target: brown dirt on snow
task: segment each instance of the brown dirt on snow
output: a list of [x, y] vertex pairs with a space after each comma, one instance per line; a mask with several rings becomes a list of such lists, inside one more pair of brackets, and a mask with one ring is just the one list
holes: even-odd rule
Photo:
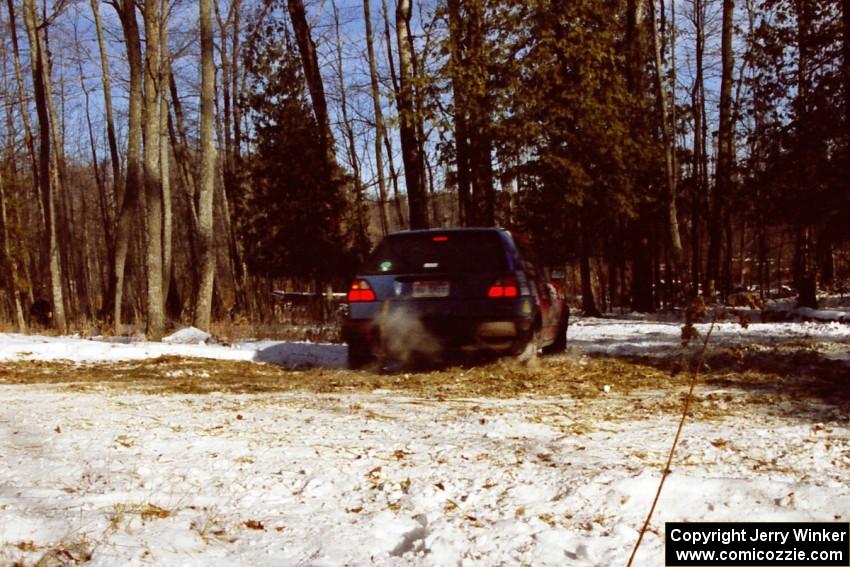
[[[159, 395], [250, 394], [300, 392], [330, 394], [389, 392], [398, 395], [438, 400], [473, 398], [568, 398], [580, 403], [593, 403], [607, 396], [612, 420], [620, 410], [631, 415], [679, 411], [689, 379], [688, 363], [677, 357], [632, 359], [572, 355], [542, 358], [535, 367], [527, 367], [505, 360], [474, 366], [456, 366], [436, 370], [387, 373], [333, 369], [290, 370], [264, 363], [165, 357], [140, 361], [81, 365], [69, 362], [18, 361], [0, 367], [0, 384], [31, 384], [54, 385], [76, 391], [114, 391]], [[719, 419], [754, 404], [768, 411], [799, 411], [836, 412], [850, 413], [850, 375], [844, 362], [829, 360], [810, 350], [761, 352], [737, 349], [718, 349], [710, 353], [699, 379], [693, 413], [703, 419]]]
[[20, 361], [7, 364], [0, 370], [0, 384], [57, 384], [76, 390], [118, 389], [142, 393], [175, 394], [292, 392], [339, 393], [384, 390], [433, 398], [490, 397], [497, 398], [570, 396], [578, 398], [597, 395], [606, 385], [623, 393], [638, 389], [661, 389], [684, 384], [681, 376], [671, 377], [669, 372], [646, 364], [610, 359], [564, 357], [545, 359], [531, 369], [507, 360], [473, 367], [454, 367], [429, 371], [402, 371], [395, 373], [325, 369], [289, 370], [273, 365], [252, 362], [161, 357], [156, 359], [118, 363], [86, 364], [63, 362]]

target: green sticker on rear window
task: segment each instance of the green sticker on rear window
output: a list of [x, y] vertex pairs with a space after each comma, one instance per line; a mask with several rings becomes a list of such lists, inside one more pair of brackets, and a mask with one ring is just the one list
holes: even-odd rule
[[392, 262], [388, 261], [384, 261], [379, 265], [380, 271], [385, 272], [391, 270], [393, 265]]

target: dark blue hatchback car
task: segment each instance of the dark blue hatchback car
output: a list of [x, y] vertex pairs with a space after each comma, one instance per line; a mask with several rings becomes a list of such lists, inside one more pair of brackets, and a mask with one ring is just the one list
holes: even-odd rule
[[538, 350], [556, 351], [565, 349], [569, 312], [565, 301], [555, 286], [546, 280], [524, 240], [502, 228], [456, 228], [407, 231], [390, 234], [378, 245], [352, 283], [347, 298], [350, 309], [342, 329], [343, 338], [348, 345], [349, 367], [358, 368], [377, 358], [406, 361], [412, 358], [442, 359], [444, 355], [456, 352], [484, 350], [513, 355], [523, 360], [534, 358]]

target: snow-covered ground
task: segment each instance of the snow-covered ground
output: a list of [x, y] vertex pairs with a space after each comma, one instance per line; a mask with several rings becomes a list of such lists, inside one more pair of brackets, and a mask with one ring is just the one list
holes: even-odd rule
[[[568, 337], [571, 347], [579, 351], [599, 354], [641, 356], [670, 356], [681, 342], [681, 323], [648, 321], [629, 319], [608, 319], [582, 318], [569, 327]], [[736, 346], [766, 349], [790, 344], [798, 346], [811, 344], [827, 354], [837, 357], [847, 357], [850, 352], [850, 324], [836, 322], [770, 323], [750, 323], [743, 327], [739, 322], [722, 321], [715, 324], [710, 342], [713, 347], [731, 347]], [[701, 344], [709, 328], [710, 324], [700, 324], [695, 327], [701, 335], [692, 342], [694, 347]]]
[[[63, 560], [90, 558], [91, 565], [624, 565], [652, 499], [675, 428], [682, 381], [671, 380], [670, 388], [596, 388], [582, 396], [446, 399], [379, 389], [349, 394], [288, 393], [183, 395], [141, 395], [110, 386], [77, 391], [72, 384], [3, 384], [4, 369], [0, 362], [0, 564], [33, 563], [51, 553]], [[649, 533], [645, 536], [636, 565], [662, 566], [664, 521], [850, 521], [850, 435], [846, 403], [787, 394], [770, 387], [746, 389], [718, 382], [699, 385], [699, 409], [688, 423]], [[292, 366], [340, 367], [345, 358], [345, 346], [302, 343], [249, 342], [231, 346], [134, 343], [0, 335], [0, 361], [70, 360], [79, 363], [110, 363], [168, 355], [265, 361]], [[587, 353], [654, 355], [675, 353], [680, 337], [678, 324], [585, 318], [570, 328], [572, 368], [582, 369]], [[719, 346], [824, 348], [837, 358], [847, 354], [850, 326], [824, 323], [750, 325], [748, 329], [725, 322], [714, 331]], [[587, 380], [578, 370], [560, 376], [565, 381]]]

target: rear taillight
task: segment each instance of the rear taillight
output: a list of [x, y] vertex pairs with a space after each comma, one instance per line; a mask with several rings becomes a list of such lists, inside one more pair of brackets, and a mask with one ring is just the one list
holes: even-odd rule
[[376, 301], [376, 295], [367, 281], [362, 279], [355, 279], [352, 283], [347, 295], [348, 303]]
[[488, 289], [488, 298], [516, 298], [519, 294], [518, 282], [514, 276], [506, 276], [500, 278]]

